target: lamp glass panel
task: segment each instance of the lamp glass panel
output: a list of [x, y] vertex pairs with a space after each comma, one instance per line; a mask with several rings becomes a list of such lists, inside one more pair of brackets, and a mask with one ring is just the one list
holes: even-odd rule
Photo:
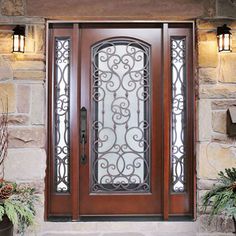
[[24, 42], [25, 40], [23, 35], [20, 35], [20, 52], [24, 52]]
[[230, 34], [225, 34], [224, 37], [224, 49], [225, 51], [229, 51], [230, 49]]
[[19, 48], [19, 35], [13, 35], [13, 50], [14, 52], [18, 52]]
[[219, 51], [222, 51], [223, 49], [223, 35], [222, 34], [218, 36], [218, 43]]

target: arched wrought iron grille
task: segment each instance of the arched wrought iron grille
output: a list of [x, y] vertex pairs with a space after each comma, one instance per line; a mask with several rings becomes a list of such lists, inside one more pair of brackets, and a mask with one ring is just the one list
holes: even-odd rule
[[91, 182], [91, 192], [104, 192], [108, 191], [131, 192], [150, 192], [150, 141], [149, 137], [150, 121], [150, 48], [147, 44], [135, 40], [125, 39], [113, 39], [101, 42], [92, 48], [92, 112], [93, 116], [92, 125], [92, 147]]

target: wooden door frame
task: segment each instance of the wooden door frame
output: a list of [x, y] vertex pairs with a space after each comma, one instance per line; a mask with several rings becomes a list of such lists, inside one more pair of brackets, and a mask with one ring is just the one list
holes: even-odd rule
[[[88, 115], [90, 122], [88, 122], [88, 129], [90, 133], [87, 138], [87, 156], [91, 155], [90, 164], [80, 165], [80, 182], [84, 184], [80, 188], [80, 211], [81, 219], [90, 215], [104, 214], [117, 215], [144, 215], [153, 214], [162, 215], [162, 187], [163, 181], [162, 177], [163, 145], [163, 121], [162, 96], [163, 92], [162, 87], [162, 57], [162, 24], [140, 24], [136, 25], [132, 24], [122, 24], [80, 24], [81, 34], [81, 55], [82, 60], [81, 65], [81, 107], [85, 107], [89, 111]], [[145, 51], [145, 45], [147, 45], [146, 51], [150, 46], [150, 52], [146, 54], [150, 61], [150, 66], [145, 65], [145, 69], [149, 69], [148, 76], [148, 86], [147, 90], [150, 97], [145, 103], [142, 100], [140, 106], [150, 109], [146, 115], [150, 114], [150, 119], [141, 115], [140, 119], [146, 120], [150, 126], [148, 133], [148, 140], [151, 140], [148, 150], [150, 158], [143, 151], [145, 161], [152, 164], [147, 164], [148, 168], [148, 177], [151, 183], [150, 190], [144, 191], [140, 189], [134, 195], [132, 189], [121, 194], [111, 191], [110, 193], [101, 191], [89, 190], [89, 185], [93, 179], [91, 171], [93, 164], [96, 159], [93, 155], [95, 154], [93, 143], [96, 135], [92, 125], [98, 114], [94, 109], [99, 103], [93, 102], [97, 99], [92, 99], [93, 95], [93, 84], [96, 79], [91, 79], [93, 76], [93, 65], [91, 68], [91, 58], [92, 48], [99, 43], [103, 44], [107, 40], [118, 39], [122, 41], [131, 40], [128, 42], [138, 42], [142, 45], [139, 49]], [[131, 122], [136, 109], [132, 111], [132, 92], [127, 89], [128, 94], [127, 98], [131, 104], [129, 105], [130, 113], [129, 128], [137, 126]], [[117, 124], [116, 132], [119, 137], [119, 127], [123, 127]], [[110, 151], [114, 153], [115, 149], [111, 149], [105, 156], [108, 157]], [[106, 98], [107, 92], [106, 88], [104, 102], [109, 102]], [[120, 94], [118, 89], [116, 97], [125, 96]], [[105, 107], [105, 118], [107, 113], [108, 114]], [[112, 121], [116, 124], [116, 118]], [[126, 140], [128, 146], [131, 144]], [[156, 78], [149, 81], [149, 78]], [[109, 174], [108, 169], [105, 175]], [[122, 207], [118, 204], [122, 202]], [[140, 85], [136, 84], [138, 89]], [[101, 164], [97, 163], [99, 168]], [[124, 159], [129, 158], [127, 155]], [[135, 66], [135, 58], [133, 62]], [[135, 99], [135, 103], [139, 96]], [[139, 173], [134, 172], [134, 175]], [[144, 178], [146, 176], [144, 171]], [[104, 122], [106, 123], [106, 117]]]
[[[50, 141], [49, 134], [50, 108], [50, 84], [51, 82], [49, 74], [50, 70], [50, 54], [49, 49], [50, 41], [49, 27], [51, 24], [64, 25], [73, 24], [73, 36], [75, 40], [73, 40], [73, 45], [76, 49], [72, 54], [72, 59], [77, 57], [76, 51], [79, 52], [79, 38], [78, 25], [82, 23], [130, 23], [134, 24], [145, 23], [159, 23], [163, 24], [163, 44], [164, 50], [168, 50], [169, 45], [167, 42], [168, 32], [168, 24], [191, 25], [192, 33], [192, 61], [192, 83], [191, 81], [192, 88], [190, 88], [192, 96], [192, 111], [194, 111], [191, 123], [193, 135], [192, 146], [193, 157], [191, 170], [193, 178], [192, 181], [193, 185], [192, 200], [192, 206], [193, 218], [196, 219], [196, 151], [195, 147], [196, 139], [196, 114], [195, 116], [196, 108], [195, 83], [196, 80], [194, 70], [195, 72], [195, 61], [196, 61], [194, 53], [195, 45], [195, 21], [157, 21], [153, 20], [149, 21], [143, 20], [96, 20], [90, 19], [92, 20], [65, 21], [61, 20], [48, 20], [46, 24], [46, 97], [47, 112], [46, 113], [46, 134], [47, 140], [46, 144], [47, 160], [47, 166], [45, 182], [45, 220], [50, 219], [50, 190], [50, 164], [49, 155], [50, 151], [49, 149]], [[74, 221], [79, 221], [79, 206], [78, 208], [79, 198], [78, 174], [75, 170], [79, 163], [78, 159], [73, 163], [72, 172], [72, 185], [73, 191], [71, 195], [71, 213], [70, 218]], [[164, 174], [163, 178], [165, 183], [163, 191], [163, 219], [168, 220], [170, 216], [169, 208], [170, 209], [169, 201], [165, 201], [164, 199], [170, 199], [170, 188], [169, 184], [170, 180], [170, 163], [169, 159], [165, 159], [163, 169], [168, 170]], [[164, 65], [163, 72], [164, 70], [164, 86], [169, 86], [168, 82], [170, 78], [170, 69], [165, 62], [171, 59], [167, 56], [163, 55]], [[170, 136], [170, 132], [164, 132], [164, 156], [169, 156], [169, 151], [166, 145], [169, 147]], [[164, 120], [167, 121], [164, 125], [165, 129], [170, 129], [170, 120], [164, 111]], [[78, 146], [79, 140], [74, 140], [72, 144], [72, 151], [74, 152], [78, 151]], [[80, 69], [73, 67], [72, 70], [75, 77]], [[78, 97], [71, 95], [70, 99], [78, 102]], [[168, 104], [171, 102], [164, 98], [164, 104]], [[72, 113], [77, 114], [77, 109], [73, 109]], [[78, 122], [75, 122], [74, 126], [78, 128]], [[74, 85], [77, 89], [77, 84], [73, 84]]]

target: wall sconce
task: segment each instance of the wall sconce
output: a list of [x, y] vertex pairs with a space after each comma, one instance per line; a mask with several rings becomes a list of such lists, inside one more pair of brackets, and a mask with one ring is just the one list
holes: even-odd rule
[[13, 52], [19, 52], [24, 53], [25, 45], [25, 28], [26, 27], [22, 26], [17, 25], [13, 30]]
[[231, 52], [232, 50], [232, 35], [230, 31], [232, 29], [230, 28], [225, 24], [222, 26], [217, 28], [217, 32], [218, 46], [218, 51], [221, 52]]

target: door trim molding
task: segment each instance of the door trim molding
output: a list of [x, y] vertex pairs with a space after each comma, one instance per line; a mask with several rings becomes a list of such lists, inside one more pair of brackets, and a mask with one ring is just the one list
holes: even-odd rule
[[[195, 21], [191, 20], [187, 21], [172, 21], [162, 20], [164, 21], [156, 20], [75, 20], [46, 20], [46, 39], [45, 37], [46, 43], [46, 83], [45, 81], [46, 87], [46, 115], [45, 119], [46, 119], [45, 125], [46, 131], [46, 143], [45, 147], [47, 155], [47, 167], [45, 181], [45, 212], [44, 216], [45, 220], [49, 219], [48, 211], [49, 209], [49, 195], [50, 195], [49, 191], [50, 182], [48, 178], [49, 168], [49, 151], [48, 147], [49, 141], [48, 133], [49, 123], [48, 121], [50, 113], [49, 112], [49, 91], [50, 93], [49, 85], [50, 81], [49, 80], [49, 42], [50, 37], [49, 32], [49, 24], [76, 24], [77, 26], [81, 23], [142, 23], [159, 23], [163, 24], [163, 29], [165, 24], [177, 23], [184, 24], [192, 24], [192, 39], [193, 37], [192, 46], [192, 59], [193, 61], [192, 66], [193, 72], [192, 77], [193, 89], [192, 87], [193, 97], [193, 111], [194, 109], [193, 120], [194, 137], [193, 144], [193, 164], [192, 162], [193, 168], [193, 193], [192, 191], [193, 199], [192, 203], [193, 209], [193, 218], [196, 219], [196, 144], [195, 146], [196, 140], [196, 88], [197, 88], [195, 71], [196, 67], [196, 57], [194, 53], [195, 45]], [[172, 217], [169, 213], [169, 204], [164, 204], [164, 208], [163, 212], [164, 220], [168, 220], [168, 214], [170, 221]], [[77, 221], [79, 213], [77, 210], [72, 209], [72, 221]], [[76, 194], [72, 194], [72, 206], [79, 203], [75, 201], [78, 199], [78, 193]], [[169, 193], [169, 189], [164, 190], [164, 197]], [[73, 180], [75, 176], [73, 176], [72, 182], [76, 185], [77, 181]], [[72, 57], [75, 57], [74, 53]], [[169, 178], [166, 175], [165, 178]], [[75, 163], [76, 167], [78, 165]], [[112, 216], [110, 219], [112, 220]], [[80, 70], [80, 68], [77, 69]], [[139, 217], [142, 218], [142, 216]]]
[[190, 23], [195, 24], [195, 21], [193, 20], [185, 20], [187, 21], [181, 20], [146, 20], [46, 20], [47, 25], [51, 24], [52, 23], [66, 23], [64, 24], [71, 23], [77, 23], [75, 24], [84, 23]]

